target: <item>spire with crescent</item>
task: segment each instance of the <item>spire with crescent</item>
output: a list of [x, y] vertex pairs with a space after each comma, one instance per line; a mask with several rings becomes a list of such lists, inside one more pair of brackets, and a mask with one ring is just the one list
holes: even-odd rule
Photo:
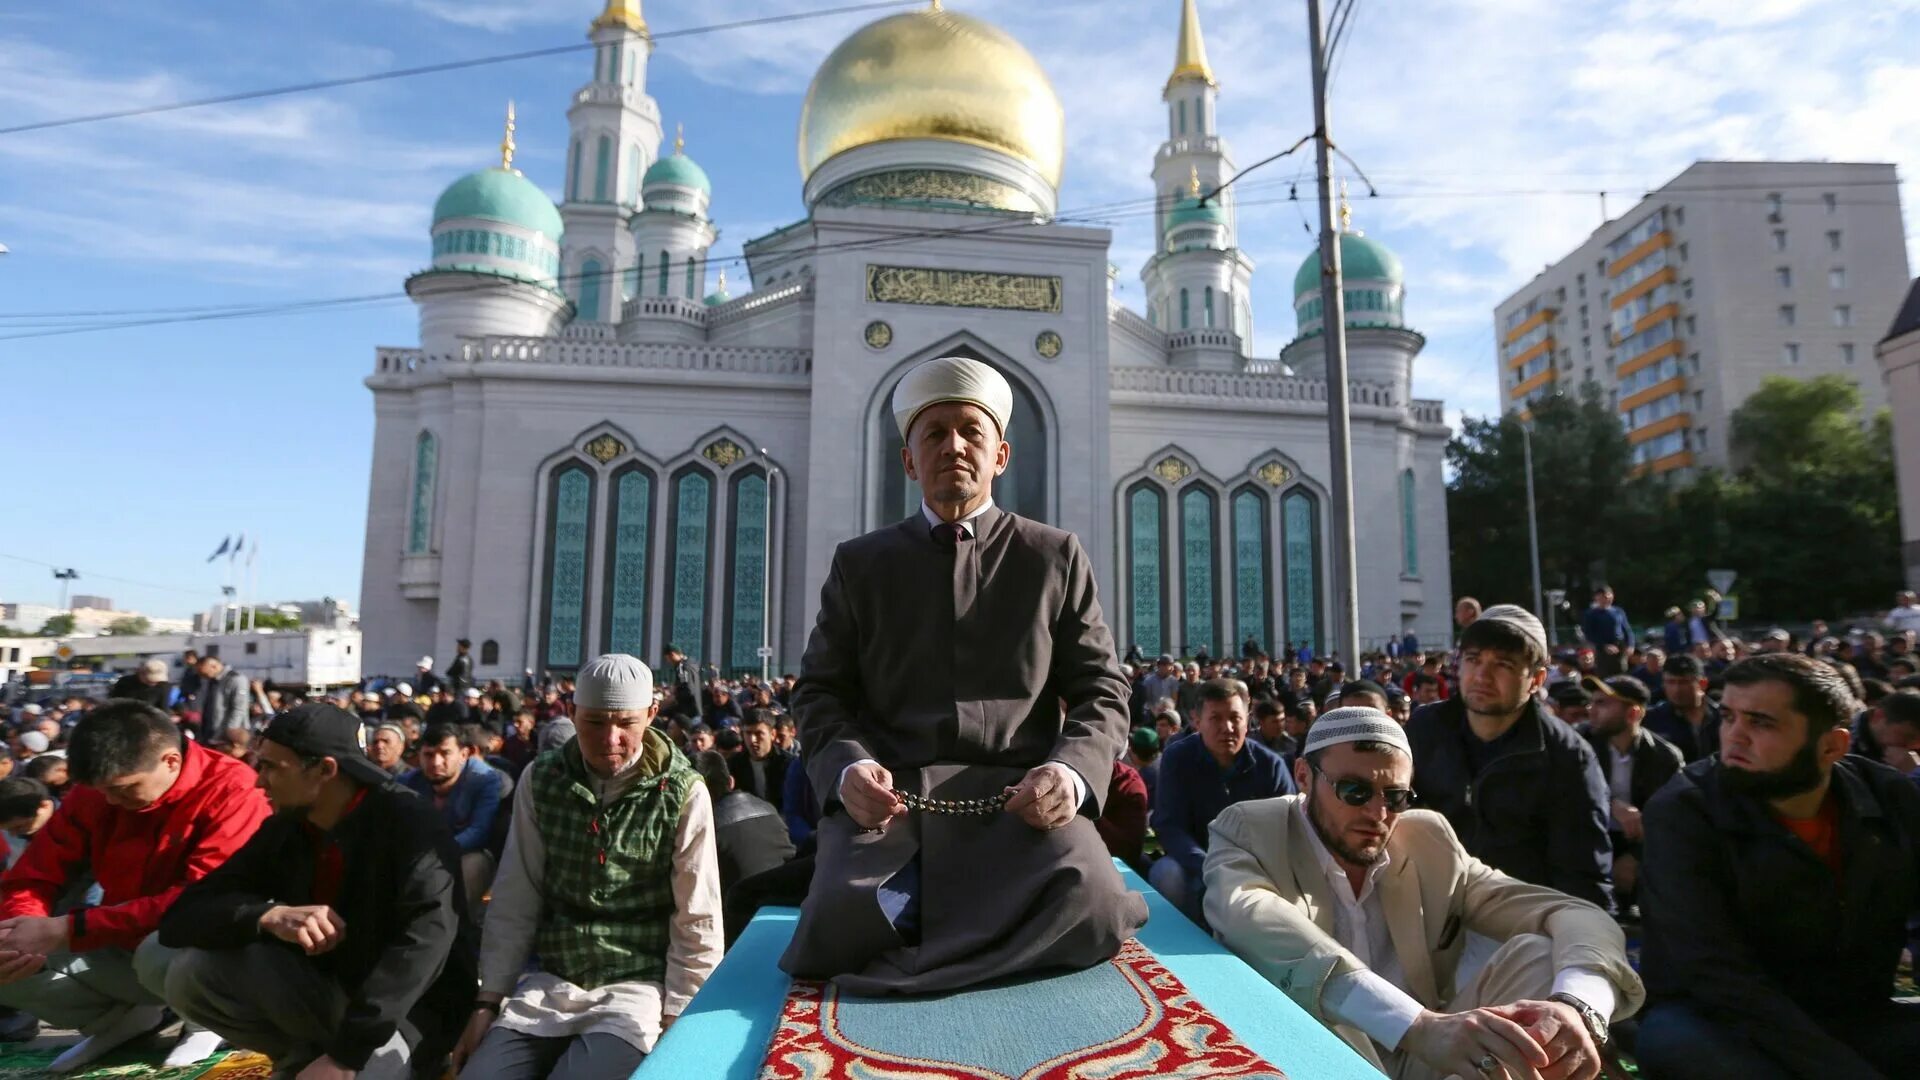
[[1186, 78], [1196, 78], [1211, 86], [1218, 86], [1207, 57], [1195, 0], [1183, 0], [1183, 8], [1177, 43], [1175, 63], [1168, 85]]
[[605, 9], [591, 24], [591, 30], [598, 30], [609, 27], [618, 27], [642, 34], [647, 33], [647, 25], [641, 11], [641, 0], [607, 0]]
[[518, 170], [513, 167], [513, 158], [516, 148], [514, 137], [515, 127], [515, 103], [510, 99], [507, 105], [504, 133], [500, 148], [502, 158], [500, 169], [518, 174]]

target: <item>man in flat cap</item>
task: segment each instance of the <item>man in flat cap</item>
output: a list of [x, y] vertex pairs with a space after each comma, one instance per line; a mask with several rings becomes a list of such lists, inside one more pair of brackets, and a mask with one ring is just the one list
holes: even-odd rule
[[1110, 959], [1147, 918], [1144, 899], [1124, 888], [1095, 826], [1126, 734], [1128, 689], [1099, 606], [1089, 560], [1073, 535], [1002, 511], [992, 501], [992, 483], [1007, 467], [1012, 390], [1000, 373], [973, 359], [950, 357], [926, 362], [904, 376], [893, 396], [893, 413], [903, 439], [902, 464], [924, 495], [919, 514], [839, 546], [822, 592], [820, 611], [793, 697], [809, 779], [822, 805], [815, 876], [782, 968], [798, 977], [833, 978], [844, 990], [863, 994], [943, 991], [1033, 969], [1086, 967]]
[[542, 754], [522, 773], [481, 942], [479, 994], [453, 1058], [460, 1075], [485, 1080], [630, 1076], [717, 966], [723, 948], [721, 902], [711, 799], [702, 778], [663, 733], [651, 727], [657, 713], [651, 669], [633, 656], [609, 653], [586, 663], [575, 678], [575, 739]]
[[[1205, 912], [1219, 939], [1393, 1080], [1536, 1076], [1588, 1080], [1598, 1075], [1611, 1021], [1634, 1013], [1645, 999], [1643, 986], [1627, 960], [1624, 935], [1610, 916], [1591, 903], [1509, 877], [1467, 853], [1442, 814], [1411, 808], [1415, 770], [1412, 746], [1400, 724], [1377, 709], [1345, 707], [1325, 712], [1312, 727], [1293, 772], [1302, 794], [1237, 803], [1214, 819], [1205, 867]], [[1484, 967], [1462, 980], [1464, 942], [1472, 932], [1498, 945]]]

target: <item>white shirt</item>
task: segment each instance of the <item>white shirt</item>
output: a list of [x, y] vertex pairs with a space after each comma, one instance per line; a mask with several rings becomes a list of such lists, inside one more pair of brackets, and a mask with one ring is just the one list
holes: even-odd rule
[[1633, 763], [1631, 752], [1623, 752], [1609, 742], [1607, 746], [1610, 794], [1613, 799], [1631, 805], [1632, 801], [1631, 793], [1632, 787]]
[[[1424, 1009], [1406, 987], [1404, 969], [1393, 947], [1376, 883], [1391, 861], [1386, 850], [1370, 869], [1359, 894], [1355, 894], [1347, 874], [1320, 839], [1307, 813], [1304, 799], [1295, 806], [1307, 826], [1306, 833], [1336, 901], [1334, 912], [1334, 938], [1367, 967], [1331, 978], [1322, 992], [1322, 1010], [1333, 1022], [1358, 1028], [1388, 1051], [1394, 1051]], [[1605, 1016], [1611, 1016], [1615, 1002], [1613, 987], [1599, 972], [1572, 966], [1556, 973], [1553, 992], [1569, 992]]]
[[1907, 631], [1920, 632], [1920, 604], [1915, 604], [1896, 607], [1890, 610], [1887, 617], [1887, 622], [1897, 631]]
[[[976, 539], [977, 535], [973, 522], [994, 508], [994, 501], [989, 497], [981, 506], [956, 522], [963, 526], [968, 539]], [[946, 522], [923, 500], [921, 506], [921, 513], [931, 527], [938, 527]]]

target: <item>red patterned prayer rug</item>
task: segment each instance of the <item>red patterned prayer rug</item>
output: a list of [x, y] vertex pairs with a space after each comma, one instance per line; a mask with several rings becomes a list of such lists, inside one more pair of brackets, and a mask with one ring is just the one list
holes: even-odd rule
[[902, 998], [864, 998], [841, 994], [830, 984], [797, 980], [792, 984], [759, 1080], [1147, 1080], [1151, 1078], [1237, 1078], [1286, 1080], [1284, 1073], [1246, 1048], [1143, 945], [1130, 940], [1114, 960], [1084, 971], [944, 994]]

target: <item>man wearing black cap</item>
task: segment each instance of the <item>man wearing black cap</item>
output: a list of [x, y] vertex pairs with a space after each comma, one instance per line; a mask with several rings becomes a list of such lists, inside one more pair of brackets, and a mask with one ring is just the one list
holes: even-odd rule
[[666, 662], [662, 686], [673, 691], [672, 696], [662, 705], [662, 711], [669, 716], [676, 716], [689, 720], [699, 720], [705, 704], [704, 685], [698, 666], [677, 646], [669, 644], [664, 651]]
[[472, 669], [472, 659], [470, 653], [471, 642], [465, 638], [459, 638], [456, 643], [457, 653], [445, 671], [445, 678], [457, 699], [463, 697], [465, 693], [473, 684]]
[[446, 1053], [474, 997], [476, 941], [465, 908], [456, 847], [433, 805], [402, 788], [366, 756], [358, 719], [329, 703], [304, 704], [274, 718], [260, 740], [260, 783], [276, 813], [231, 860], [185, 890], [160, 922], [161, 943], [183, 950], [167, 972], [166, 1001], [183, 1017], [203, 1023], [235, 1045], [271, 1056], [277, 1073], [312, 1080], [325, 1077], [404, 1078], [415, 1059], [431, 1067]]
[[1640, 812], [1653, 797], [1685, 764], [1679, 748], [1642, 726], [1651, 694], [1647, 687], [1633, 676], [1615, 676], [1604, 681], [1590, 676], [1583, 683], [1592, 698], [1591, 720], [1585, 734], [1599, 761], [1610, 795], [1610, 837], [1614, 853], [1613, 870], [1615, 893], [1623, 912], [1636, 892], [1642, 840], [1644, 835]]
[[1665, 700], [1648, 711], [1644, 727], [1674, 744], [1689, 763], [1719, 752], [1721, 708], [1708, 694], [1709, 680], [1704, 666], [1698, 658], [1688, 655], [1677, 655], [1667, 659], [1662, 668], [1662, 680]]

